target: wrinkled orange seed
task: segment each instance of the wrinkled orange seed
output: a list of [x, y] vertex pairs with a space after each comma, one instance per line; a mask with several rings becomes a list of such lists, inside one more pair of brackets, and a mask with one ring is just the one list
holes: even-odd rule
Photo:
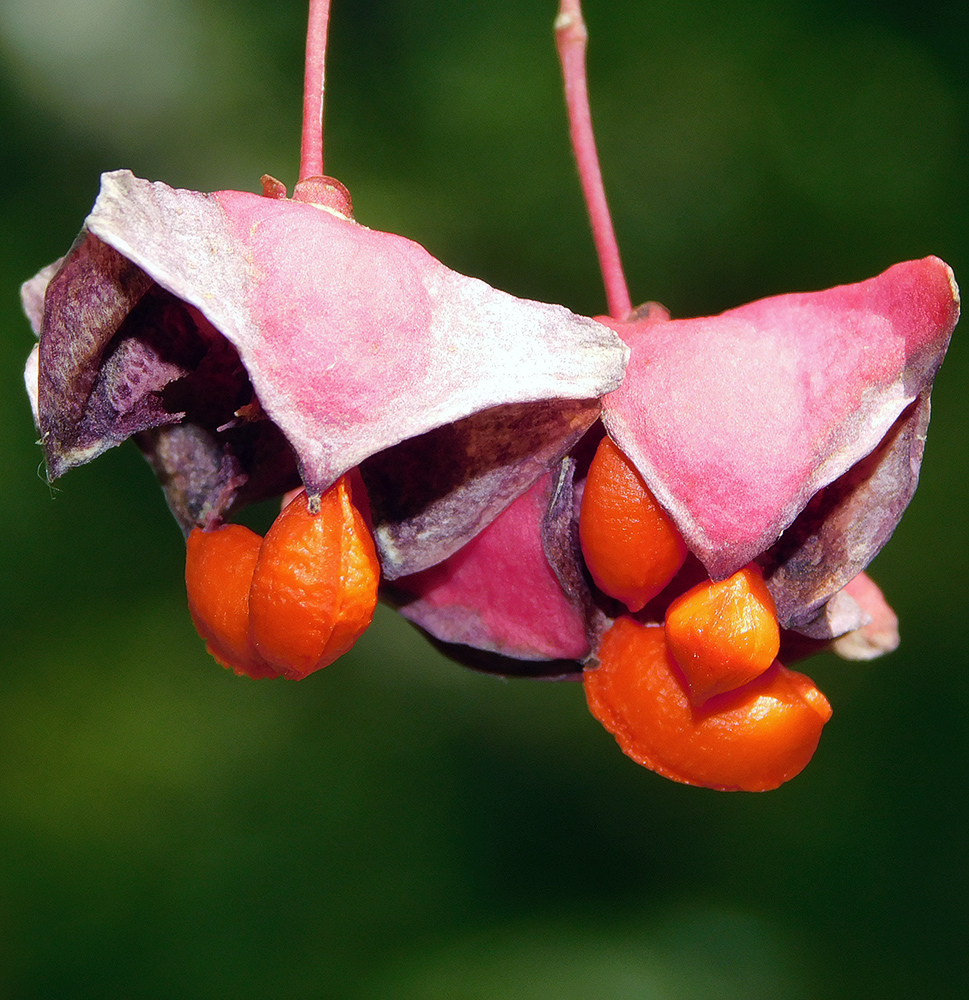
[[685, 683], [668, 649], [663, 626], [644, 626], [628, 618], [619, 619], [604, 636], [598, 652], [599, 666], [585, 670], [584, 684], [590, 711], [615, 737], [624, 753], [639, 763], [675, 781], [722, 790], [762, 791], [772, 789], [798, 774], [812, 757], [832, 708], [807, 676], [787, 670], [777, 661], [756, 679], [730, 692], [713, 697], [700, 710], [691, 704]]
[[746, 684], [769, 668], [778, 655], [780, 636], [775, 605], [758, 568], [751, 564], [725, 580], [716, 582], [708, 580], [694, 587], [673, 601], [667, 611], [665, 624], [667, 641], [677, 663], [687, 679], [694, 704], [701, 705], [709, 698]]
[[249, 640], [249, 590], [262, 538], [244, 526], [230, 524], [211, 530], [193, 529], [187, 540], [185, 576], [189, 610], [194, 623], [210, 654], [223, 666], [254, 678], [277, 676], [277, 672], [258, 655]]
[[331, 663], [350, 648], [370, 624], [376, 606], [379, 565], [370, 532], [352, 500], [346, 476], [322, 495], [318, 511], [310, 512], [307, 495], [303, 491], [285, 507], [267, 533], [255, 564], [249, 596], [249, 639], [259, 655], [283, 675], [297, 680]]

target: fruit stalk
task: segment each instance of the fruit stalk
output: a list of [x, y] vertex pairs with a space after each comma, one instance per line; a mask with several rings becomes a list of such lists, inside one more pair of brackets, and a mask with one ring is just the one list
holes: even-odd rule
[[310, 0], [305, 61], [304, 92], [299, 180], [323, 175], [323, 113], [325, 82], [325, 58], [330, 4], [328, 0]]
[[571, 144], [586, 204], [605, 288], [609, 315], [616, 320], [624, 320], [631, 311], [631, 301], [624, 274], [615, 233], [606, 198], [591, 120], [586, 74], [587, 29], [581, 11], [580, 0], [562, 0], [555, 22], [556, 45], [562, 70]]

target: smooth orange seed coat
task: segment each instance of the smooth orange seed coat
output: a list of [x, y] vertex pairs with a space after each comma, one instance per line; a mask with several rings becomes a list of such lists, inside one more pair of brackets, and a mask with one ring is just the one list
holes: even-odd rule
[[670, 518], [659, 505], [630, 461], [609, 437], [604, 437], [592, 462], [584, 489], [579, 516], [579, 535], [584, 558], [596, 584], [603, 592], [624, 602], [631, 611], [637, 611], [663, 590], [683, 564], [687, 553], [685, 543]]
[[712, 696], [740, 687], [766, 671], [777, 657], [780, 643], [780, 634], [774, 602], [757, 567], [750, 565], [721, 582], [707, 581], [694, 587], [672, 602], [667, 612], [665, 624], [667, 643], [688, 682], [693, 703], [699, 706]]
[[305, 491], [295, 498], [278, 516], [262, 543], [253, 574], [249, 597], [249, 639], [260, 656], [283, 675], [297, 680], [331, 663], [350, 648], [370, 624], [376, 606], [379, 565], [370, 532], [352, 500], [345, 476], [321, 497], [319, 513], [310, 513]]
[[584, 685], [591, 712], [616, 739], [624, 753], [641, 764], [675, 781], [723, 790], [762, 791], [772, 789], [798, 774], [807, 764], [817, 747], [822, 727], [832, 714], [829, 703], [809, 678], [775, 663], [755, 680], [735, 690], [712, 699], [700, 710], [691, 704], [684, 681], [668, 649], [663, 626], [644, 626], [626, 618], [618, 620], [604, 636], [598, 654], [601, 665], [584, 673]]
[[239, 674], [256, 678], [277, 676], [277, 672], [264, 661], [250, 644], [248, 597], [254, 569], [262, 540], [260, 536], [244, 526], [229, 524], [210, 531], [194, 528], [187, 539], [186, 562], [186, 583], [189, 611], [198, 632], [205, 641], [207, 649], [217, 662]]

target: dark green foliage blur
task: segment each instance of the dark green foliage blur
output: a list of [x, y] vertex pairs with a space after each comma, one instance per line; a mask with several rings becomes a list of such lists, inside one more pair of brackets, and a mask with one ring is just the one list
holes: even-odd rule
[[[919, 495], [872, 571], [902, 618], [902, 650], [868, 666], [821, 657], [807, 664], [836, 713], [807, 772], [775, 793], [725, 795], [673, 785], [630, 763], [588, 714], [579, 686], [497, 681], [449, 664], [388, 611], [344, 660], [300, 684], [239, 680], [208, 659], [183, 606], [181, 537], [142, 458], [127, 445], [47, 487], [21, 380], [32, 335], [19, 310], [18, 283], [67, 250], [96, 194], [100, 171], [124, 166], [179, 187], [256, 189], [264, 171], [293, 184], [298, 163], [304, 0], [1, 0], [0, 5], [0, 672], [0, 998], [305, 997], [428, 1000], [963, 997], [966, 986], [969, 661], [967, 606], [969, 348], [960, 329], [941, 373]], [[969, 6], [959, 2], [587, 0], [591, 92], [604, 170], [634, 301], [660, 299], [679, 317], [717, 311], [763, 295], [864, 279], [899, 260], [937, 253], [969, 284]], [[569, 150], [552, 36], [555, 0], [334, 0], [328, 69], [326, 167], [351, 188], [358, 221], [417, 239], [448, 264], [518, 294], [601, 313], [604, 301]]]

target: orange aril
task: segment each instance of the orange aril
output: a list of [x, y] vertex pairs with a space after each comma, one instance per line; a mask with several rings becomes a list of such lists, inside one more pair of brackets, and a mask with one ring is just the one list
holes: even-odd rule
[[297, 680], [335, 660], [354, 644], [370, 623], [376, 606], [379, 565], [370, 533], [359, 510], [354, 506], [345, 476], [320, 497], [319, 510], [311, 510], [306, 493], [302, 492], [283, 509], [263, 540], [254, 569], [249, 596], [249, 639], [260, 656], [281, 674]]
[[248, 597], [254, 569], [262, 540], [259, 535], [240, 525], [228, 524], [212, 530], [193, 529], [187, 540], [185, 575], [189, 609], [192, 619], [210, 654], [223, 666], [254, 678], [277, 676], [277, 672], [264, 661], [250, 644]]
[[785, 669], [778, 661], [749, 684], [710, 699], [702, 709], [692, 706], [685, 683], [668, 648], [663, 626], [642, 626], [630, 618], [619, 619], [604, 636], [598, 652], [599, 666], [585, 670], [584, 685], [591, 712], [615, 737], [624, 753], [639, 763], [675, 781], [723, 790], [763, 791], [777, 787], [800, 772], [812, 757], [832, 708], [808, 677]]
[[590, 467], [582, 498], [579, 521], [579, 536], [584, 559], [596, 584], [603, 592], [624, 602], [631, 611], [637, 611], [663, 590], [683, 564], [688, 550], [670, 518], [657, 502], [626, 455], [606, 436], [600, 444]]
[[709, 698], [748, 683], [769, 668], [778, 655], [780, 636], [775, 604], [757, 567], [750, 565], [724, 580], [716, 582], [709, 580], [692, 588], [672, 602], [667, 611], [665, 626], [669, 647], [688, 682], [692, 701], [699, 706]]

